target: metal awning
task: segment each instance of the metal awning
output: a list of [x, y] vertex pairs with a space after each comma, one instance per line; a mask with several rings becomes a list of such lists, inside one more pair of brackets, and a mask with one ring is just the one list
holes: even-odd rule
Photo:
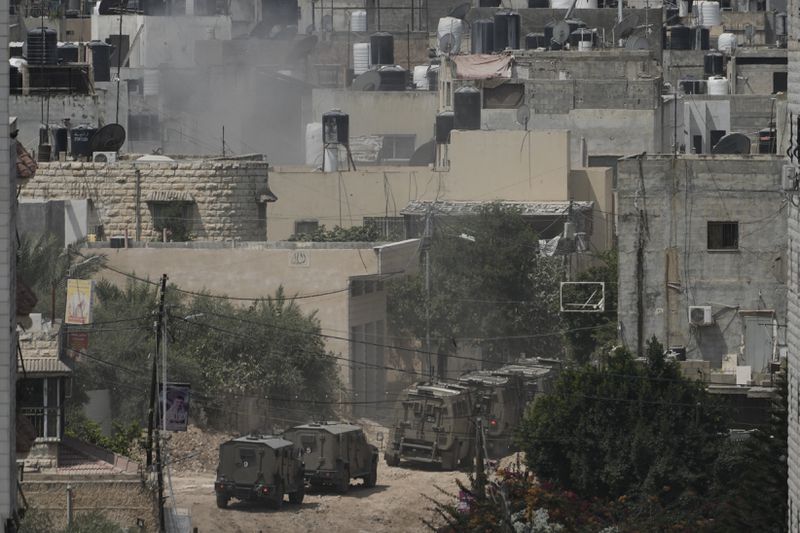
[[[55, 357], [24, 357], [24, 375], [38, 377], [51, 376], [68, 375], [72, 373], [72, 369], [59, 359]], [[23, 364], [18, 360], [17, 366], [18, 370], [18, 377], [23, 377]]]
[[195, 200], [190, 193], [179, 191], [156, 191], [149, 193], [145, 201], [148, 203], [195, 203]]

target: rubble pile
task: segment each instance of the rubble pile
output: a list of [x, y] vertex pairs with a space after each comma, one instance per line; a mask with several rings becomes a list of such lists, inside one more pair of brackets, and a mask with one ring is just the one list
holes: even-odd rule
[[186, 432], [171, 432], [167, 444], [167, 448], [173, 473], [192, 473], [215, 472], [217, 467], [219, 446], [224, 442], [236, 436], [228, 433], [202, 429], [190, 424]]

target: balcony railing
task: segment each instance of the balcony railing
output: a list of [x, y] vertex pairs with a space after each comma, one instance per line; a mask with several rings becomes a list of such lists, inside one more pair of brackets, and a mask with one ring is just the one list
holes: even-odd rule
[[28, 417], [32, 423], [36, 431], [37, 438], [55, 438], [60, 437], [61, 421], [61, 407], [48, 408], [44, 407], [24, 407], [20, 409], [22, 415]]

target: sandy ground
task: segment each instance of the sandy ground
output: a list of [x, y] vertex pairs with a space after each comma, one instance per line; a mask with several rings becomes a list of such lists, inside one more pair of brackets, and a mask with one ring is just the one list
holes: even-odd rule
[[380, 460], [377, 486], [370, 489], [360, 487], [361, 480], [352, 480], [350, 489], [346, 495], [339, 495], [332, 491], [308, 491], [301, 506], [289, 505], [287, 497], [281, 509], [277, 510], [245, 504], [234, 501], [224, 510], [216, 508], [213, 490], [214, 475], [210, 473], [193, 474], [187, 473], [173, 474], [172, 481], [177, 507], [189, 509], [193, 526], [201, 533], [220, 532], [241, 533], [275, 532], [304, 532], [347, 533], [376, 532], [418, 532], [427, 530], [421, 519], [432, 519], [431, 503], [425, 496], [444, 501], [448, 498], [436, 488], [441, 487], [453, 495], [457, 490], [455, 479], [467, 480], [466, 472], [446, 472], [404, 467], [390, 467]]

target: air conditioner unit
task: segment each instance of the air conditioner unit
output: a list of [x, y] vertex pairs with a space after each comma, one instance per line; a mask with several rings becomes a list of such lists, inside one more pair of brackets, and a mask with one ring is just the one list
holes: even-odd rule
[[797, 168], [792, 165], [784, 165], [782, 168], [782, 189], [785, 191], [794, 191], [798, 189], [798, 175]]
[[92, 161], [98, 163], [115, 163], [117, 160], [117, 152], [93, 152]]
[[711, 306], [689, 306], [689, 324], [696, 326], [707, 326], [714, 323]]

